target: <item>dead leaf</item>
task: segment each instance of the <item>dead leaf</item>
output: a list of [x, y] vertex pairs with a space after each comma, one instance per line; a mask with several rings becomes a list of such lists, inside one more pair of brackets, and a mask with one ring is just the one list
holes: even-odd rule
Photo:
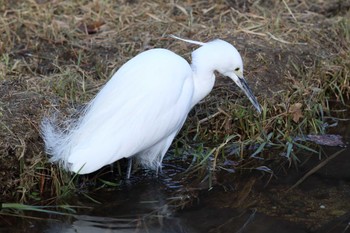
[[87, 34], [93, 34], [97, 33], [100, 29], [105, 23], [104, 21], [100, 20], [98, 21], [96, 21], [88, 23], [82, 22], [78, 27], [79, 30], [86, 33]]
[[289, 112], [292, 116], [293, 121], [296, 123], [298, 123], [301, 117], [302, 118], [303, 116], [302, 111], [301, 107], [302, 109], [302, 104], [300, 103], [296, 103], [294, 104], [289, 108]]
[[66, 22], [59, 20], [54, 19], [53, 21], [52, 19], [52, 24], [54, 28], [60, 30], [65, 29], [69, 29], [69, 24]]
[[306, 140], [311, 141], [315, 143], [320, 145], [333, 146], [337, 146], [344, 147], [346, 146], [344, 142], [342, 140], [342, 136], [338, 135], [330, 134], [326, 134], [322, 135], [308, 135], [306, 136]]
[[38, 4], [44, 4], [50, 1], [46, 0], [36, 0], [35, 2]]

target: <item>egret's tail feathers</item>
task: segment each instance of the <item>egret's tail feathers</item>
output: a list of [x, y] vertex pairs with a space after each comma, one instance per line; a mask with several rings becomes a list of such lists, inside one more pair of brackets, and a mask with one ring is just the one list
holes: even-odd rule
[[169, 35], [170, 37], [175, 39], [180, 40], [185, 42], [194, 44], [202, 46], [206, 44], [205, 43], [197, 41], [186, 39], [181, 38], [174, 35]]
[[69, 141], [68, 139], [69, 135], [65, 131], [61, 129], [57, 123], [57, 119], [56, 115], [52, 115], [54, 116], [44, 118], [41, 123], [41, 132], [45, 145], [45, 150], [47, 154], [51, 155], [50, 162], [58, 162], [66, 169], [68, 169], [67, 158], [67, 154], [68, 156], [67, 150], [69, 150]]

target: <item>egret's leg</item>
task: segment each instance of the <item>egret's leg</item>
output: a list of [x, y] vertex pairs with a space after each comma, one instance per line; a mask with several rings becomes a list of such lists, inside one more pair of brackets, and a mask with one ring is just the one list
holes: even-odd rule
[[132, 157], [128, 158], [128, 163], [127, 170], [126, 179], [128, 179], [129, 181], [131, 174], [132, 166], [133, 160], [132, 162]]
[[162, 166], [161, 163], [159, 167], [157, 167], [156, 172], [156, 177], [160, 176], [158, 175], [162, 173]]
[[162, 171], [162, 162], [163, 158], [170, 146], [177, 132], [174, 132], [166, 138], [149, 148], [142, 152], [137, 154], [137, 157], [141, 164], [145, 167], [155, 171], [157, 177]]
[[114, 172], [114, 164], [112, 164], [114, 163], [110, 164], [110, 168], [112, 175]]
[[158, 179], [158, 176], [160, 172], [159, 173], [160, 168], [158, 166], [155, 171], [155, 175]]

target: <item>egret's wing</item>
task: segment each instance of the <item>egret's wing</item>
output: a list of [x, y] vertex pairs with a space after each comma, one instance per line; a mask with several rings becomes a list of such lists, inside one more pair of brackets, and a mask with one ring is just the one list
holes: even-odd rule
[[71, 139], [70, 151], [67, 161], [72, 164], [71, 169], [76, 172], [82, 167], [79, 173], [88, 173], [96, 170], [121, 158], [131, 156], [150, 147], [179, 129], [185, 120], [190, 109], [193, 90], [192, 70], [185, 60], [172, 52], [162, 49], [155, 49], [140, 54], [121, 67], [90, 104], [78, 127], [72, 132]]

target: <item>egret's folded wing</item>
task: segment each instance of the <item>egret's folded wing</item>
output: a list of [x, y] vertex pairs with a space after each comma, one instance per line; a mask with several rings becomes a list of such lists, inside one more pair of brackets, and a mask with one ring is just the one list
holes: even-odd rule
[[185, 60], [172, 52], [162, 49], [146, 51], [132, 59], [121, 68], [102, 89], [91, 103], [76, 128], [71, 135], [70, 145], [68, 145], [69, 153], [67, 160], [71, 165], [71, 169], [76, 172], [80, 169], [80, 173], [90, 173], [121, 158], [131, 156], [150, 147], [180, 128], [185, 120], [190, 109], [193, 90], [192, 70]]

